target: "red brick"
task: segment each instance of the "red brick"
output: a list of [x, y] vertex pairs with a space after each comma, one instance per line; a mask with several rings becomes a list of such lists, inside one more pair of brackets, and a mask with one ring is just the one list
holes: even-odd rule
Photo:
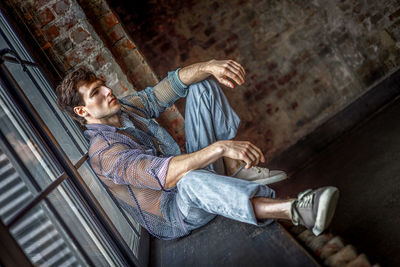
[[94, 49], [93, 45], [88, 43], [87, 43], [80, 47], [78, 47], [73, 50], [68, 54], [66, 56], [65, 60], [68, 66], [72, 67], [84, 60], [89, 56]]
[[119, 57], [123, 57], [125, 56], [132, 51], [135, 47], [135, 46], [128, 38], [124, 38], [122, 39], [116, 43], [115, 44], [112, 48], [112, 49], [117, 55], [115, 56]]
[[124, 47], [124, 48], [129, 50], [133, 50], [135, 47], [134, 43], [127, 38], [125, 39], [121, 42], [122, 47]]
[[54, 24], [58, 27], [60, 28], [58, 29], [64, 29], [66, 31], [72, 28], [78, 22], [77, 18], [73, 15], [69, 15], [68, 17], [65, 16], [63, 17]]
[[97, 54], [99, 55], [95, 56], [91, 63], [91, 64], [95, 70], [98, 70], [99, 69], [106, 64], [106, 62], [103, 55], [101, 54]]
[[60, 55], [60, 56], [65, 54], [68, 51], [74, 47], [74, 45], [70, 38], [64, 38], [64, 39], [60, 41], [55, 44], [53, 49], [56, 54]]
[[144, 59], [143, 57], [137, 49], [134, 49], [133, 51], [123, 58], [123, 60], [126, 65], [132, 67], [130, 68], [135, 68], [135, 67], [140, 65], [144, 63]]
[[74, 66], [80, 62], [81, 62], [81, 59], [78, 54], [76, 50], [73, 50], [73, 51], [66, 55], [65, 61], [66, 63], [69, 67], [73, 67]]
[[114, 13], [110, 12], [101, 19], [101, 22], [106, 29], [107, 29], [111, 28], [117, 24], [118, 24], [118, 20]]
[[70, 5], [70, 2], [67, 0], [63, 0], [59, 1], [54, 4], [53, 5], [53, 9], [57, 15], [61, 15], [65, 14], [68, 10]]
[[57, 26], [53, 25], [47, 28], [47, 29], [43, 31], [45, 36], [49, 39], [53, 39], [59, 36], [59, 30]]
[[124, 37], [126, 36], [125, 32], [121, 25], [119, 24], [118, 24], [114, 26], [111, 31], [107, 34], [109, 38], [110, 45], [112, 45], [116, 43], [116, 42], [120, 40]]
[[90, 43], [89, 41], [84, 43], [83, 44], [80, 48], [84, 55], [84, 57], [88, 57], [91, 54], [95, 47], [95, 43], [91, 41]]
[[38, 18], [40, 22], [42, 27], [46, 25], [50, 22], [54, 20], [55, 18], [54, 14], [53, 14], [49, 8], [46, 8], [46, 9], [40, 12], [38, 16]]
[[73, 41], [77, 44], [81, 43], [83, 41], [89, 37], [91, 35], [81, 27], [79, 27], [71, 33], [71, 37]]
[[34, 7], [36, 10], [48, 4], [51, 0], [34, 0]]
[[152, 70], [150, 68], [147, 64], [142, 64], [138, 66], [137, 66], [131, 71], [128, 72], [128, 79], [134, 84], [135, 88], [139, 88], [140, 89], [144, 88], [148, 86], [153, 86], [157, 83], [156, 82], [153, 78], [152, 74]]

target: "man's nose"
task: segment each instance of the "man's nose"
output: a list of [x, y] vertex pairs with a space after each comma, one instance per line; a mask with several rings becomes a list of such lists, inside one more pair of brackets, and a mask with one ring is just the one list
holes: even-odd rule
[[106, 96], [110, 96], [112, 94], [112, 90], [110, 88], [106, 87], [105, 88]]

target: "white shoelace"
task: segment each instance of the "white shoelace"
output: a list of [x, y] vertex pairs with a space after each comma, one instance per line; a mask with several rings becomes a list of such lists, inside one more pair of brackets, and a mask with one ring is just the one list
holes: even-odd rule
[[301, 200], [298, 201], [297, 206], [300, 207], [305, 208], [310, 206], [311, 204], [312, 206], [313, 198], [313, 194], [309, 194], [311, 195], [304, 196]]

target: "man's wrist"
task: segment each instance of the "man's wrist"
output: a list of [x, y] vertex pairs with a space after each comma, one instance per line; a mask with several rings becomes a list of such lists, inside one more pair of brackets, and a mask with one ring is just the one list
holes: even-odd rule
[[210, 75], [211, 73], [209, 69], [210, 63], [213, 60], [209, 60], [211, 61], [201, 62], [199, 65], [199, 72], [205, 74]]
[[212, 147], [212, 151], [214, 151], [217, 155], [218, 158], [220, 158], [224, 156], [225, 152], [224, 146], [222, 145], [221, 141], [218, 141], [216, 142], [211, 145]]

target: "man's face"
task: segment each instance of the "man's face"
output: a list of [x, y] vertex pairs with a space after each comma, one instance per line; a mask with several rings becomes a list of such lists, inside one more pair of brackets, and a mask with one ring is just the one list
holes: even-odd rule
[[77, 114], [84, 117], [88, 123], [103, 123], [107, 124], [107, 120], [114, 115], [120, 110], [121, 106], [119, 102], [113, 94], [111, 89], [105, 86], [104, 81], [100, 80], [96, 80], [95, 82], [83, 84], [77, 88], [82, 97], [85, 104], [84, 106], [77, 107], [74, 109]]

